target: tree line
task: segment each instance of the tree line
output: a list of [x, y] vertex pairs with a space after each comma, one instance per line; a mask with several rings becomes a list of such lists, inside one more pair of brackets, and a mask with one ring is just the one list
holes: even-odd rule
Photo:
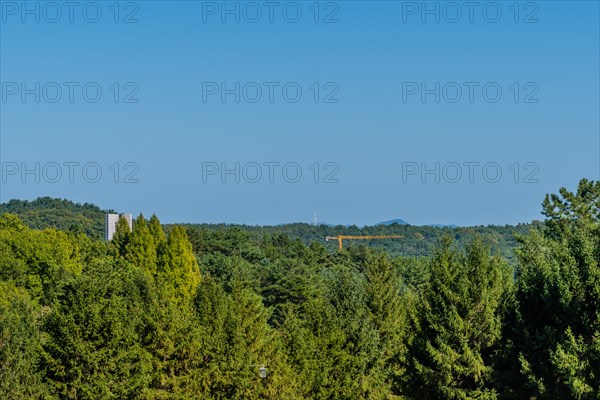
[[555, 399], [600, 399], [600, 183], [583, 179], [574, 193], [562, 188], [558, 194], [548, 195], [542, 205], [545, 223], [517, 236], [514, 265], [484, 237], [475, 235], [464, 245], [450, 235], [440, 238], [431, 256], [394, 255], [364, 246], [351, 246], [338, 253], [315, 241], [308, 243], [281, 232], [257, 236], [239, 227], [212, 230], [189, 226], [162, 227], [157, 217], [136, 217], [132, 233], [123, 219], [119, 222], [114, 240], [106, 242], [76, 229], [31, 229], [13, 213], [0, 215], [0, 398], [15, 399]]
[[[446, 236], [452, 237], [457, 246], [464, 248], [476, 237], [480, 237], [497, 251], [513, 266], [516, 262], [515, 250], [517, 246], [515, 234], [524, 235], [532, 228], [543, 228], [540, 220], [515, 225], [458, 227], [416, 226], [405, 224], [380, 225], [359, 227], [355, 225], [332, 225], [322, 224], [315, 226], [305, 223], [292, 223], [273, 226], [261, 226], [226, 224], [182, 224], [189, 230], [205, 230], [213, 232], [238, 228], [249, 233], [252, 239], [260, 241], [263, 237], [284, 234], [294, 239], [299, 238], [307, 246], [316, 241], [324, 244], [329, 251], [336, 252], [336, 243], [323, 241], [327, 236], [348, 235], [403, 235], [402, 240], [381, 240], [365, 242], [368, 246], [388, 253], [393, 256], [432, 256], [436, 250], [441, 239]], [[11, 213], [17, 215], [27, 227], [37, 229], [54, 228], [79, 233], [84, 233], [91, 237], [100, 239], [104, 237], [105, 219], [106, 211], [95, 205], [87, 203], [79, 204], [63, 199], [56, 199], [48, 197], [41, 197], [32, 201], [18, 200], [11, 200], [0, 205], [0, 213]], [[348, 242], [344, 246], [353, 246], [359, 243]], [[166, 225], [167, 230], [171, 225]]]

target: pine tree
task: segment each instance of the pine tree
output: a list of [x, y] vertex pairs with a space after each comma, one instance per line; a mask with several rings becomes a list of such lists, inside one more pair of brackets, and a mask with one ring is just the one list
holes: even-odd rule
[[396, 272], [387, 257], [383, 255], [378, 255], [366, 261], [365, 273], [367, 280], [367, 304], [371, 312], [371, 318], [379, 333], [381, 350], [381, 356], [378, 360], [394, 395], [401, 395], [407, 364], [407, 344], [410, 339], [409, 324], [413, 295], [409, 292], [401, 293], [401, 282]]
[[175, 396], [182, 398], [199, 398], [203, 390], [200, 377], [204, 374], [205, 348], [205, 343], [208, 339], [206, 330], [202, 329], [191, 303], [175, 302], [171, 299], [176, 297], [173, 293], [174, 288], [167, 285], [154, 285], [150, 295], [150, 300], [148, 312], [146, 316], [146, 334], [144, 338], [144, 348], [152, 354], [153, 372], [152, 381], [144, 397], [148, 399], [169, 399]]
[[534, 231], [526, 237], [521, 238], [521, 244], [518, 254], [520, 263], [517, 278], [515, 329], [511, 332], [518, 364], [514, 369], [519, 369], [525, 379], [519, 392], [542, 399], [566, 398], [587, 399], [597, 399], [600, 394], [600, 313], [600, 183], [584, 180], [580, 182], [576, 193], [570, 192], [564, 188], [560, 189], [560, 194], [547, 195], [543, 203], [543, 213], [547, 218], [544, 231]]
[[[218, 282], [209, 277], [201, 282], [196, 299], [196, 306], [200, 323], [205, 330], [203, 346], [203, 357], [205, 361], [199, 379], [205, 398], [250, 400], [267, 399], [300, 399], [298, 384], [280, 349], [279, 339], [275, 332], [268, 324], [269, 312], [263, 305], [259, 296], [241, 282], [237, 282], [235, 276], [231, 284], [231, 292], [227, 293]], [[267, 377], [261, 378], [259, 374], [260, 367], [267, 368]]]
[[418, 309], [419, 324], [415, 340], [411, 347], [411, 370], [413, 389], [412, 396], [418, 398], [477, 399], [496, 399], [496, 393], [490, 386], [491, 363], [486, 354], [500, 337], [500, 302], [504, 292], [508, 286], [508, 276], [500, 258], [490, 256], [489, 249], [477, 240], [470, 246], [465, 254], [453, 247], [450, 239], [445, 239], [441, 249], [431, 263], [429, 281], [424, 289]]
[[337, 265], [324, 271], [326, 291], [310, 298], [297, 309], [292, 308], [287, 311], [283, 326], [286, 344], [292, 364], [301, 377], [305, 398], [337, 398], [341, 399], [362, 398], [385, 398], [389, 393], [389, 386], [382, 371], [380, 339], [377, 330], [372, 321], [367, 304], [366, 283], [364, 277], [352, 267]]

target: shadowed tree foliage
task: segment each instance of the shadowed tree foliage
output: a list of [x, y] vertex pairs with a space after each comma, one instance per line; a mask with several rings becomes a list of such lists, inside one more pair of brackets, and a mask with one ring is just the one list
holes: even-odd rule
[[525, 395], [542, 399], [568, 398], [585, 399], [597, 399], [600, 393], [600, 183], [582, 180], [574, 194], [562, 187], [558, 195], [548, 195], [543, 204], [543, 213], [547, 217], [545, 230], [520, 238], [521, 246], [518, 253], [520, 265], [517, 271], [517, 285], [514, 315], [514, 329], [509, 330], [511, 337], [511, 359], [516, 361], [512, 369], [520, 372], [521, 380], [517, 383], [523, 388], [518, 391], [510, 387], [505, 390], [516, 398], [521, 398]]
[[127, 252], [127, 248], [131, 239], [132, 233], [130, 229], [129, 224], [126, 219], [122, 216], [120, 216], [116, 224], [115, 234], [110, 242], [111, 249], [113, 255], [118, 256], [125, 258]]

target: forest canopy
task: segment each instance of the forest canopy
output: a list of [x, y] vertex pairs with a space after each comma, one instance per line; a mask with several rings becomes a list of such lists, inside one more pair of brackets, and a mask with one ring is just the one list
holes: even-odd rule
[[[102, 240], [104, 211], [94, 205], [44, 198], [32, 202], [11, 201], [1, 206], [0, 225], [0, 398], [13, 399], [519, 399], [600, 399], [600, 183], [583, 179], [573, 193], [563, 188], [542, 201], [543, 222], [514, 227], [445, 228], [400, 226], [332, 227], [299, 224], [277, 227], [162, 225], [156, 216], [135, 218], [132, 232], [122, 219], [113, 240]], [[392, 232], [416, 239], [377, 245], [353, 244], [338, 252], [335, 244], [324, 243], [322, 238], [332, 233], [341, 234]]]

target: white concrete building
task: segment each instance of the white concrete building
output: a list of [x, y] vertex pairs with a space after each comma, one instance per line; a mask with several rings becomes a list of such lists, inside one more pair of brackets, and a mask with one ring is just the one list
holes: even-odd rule
[[117, 222], [118, 222], [120, 217], [124, 218], [128, 223], [130, 231], [132, 230], [133, 226], [132, 214], [116, 214], [110, 213], [106, 214], [106, 218], [105, 237], [107, 241], [111, 241], [115, 234]]

